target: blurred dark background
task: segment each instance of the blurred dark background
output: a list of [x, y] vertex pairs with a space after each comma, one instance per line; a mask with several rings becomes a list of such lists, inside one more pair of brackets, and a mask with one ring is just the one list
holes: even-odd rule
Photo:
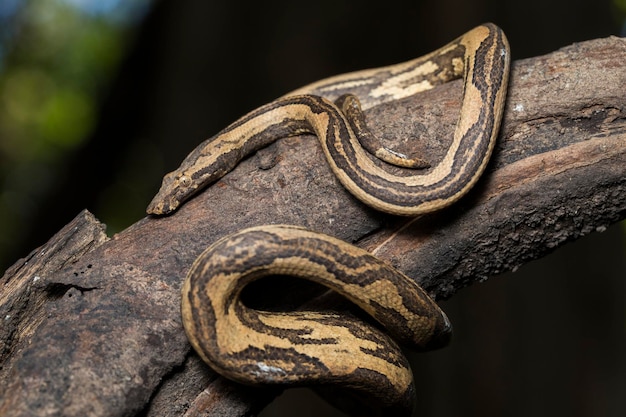
[[[514, 60], [539, 55], [579, 41], [619, 34], [625, 29], [626, 0], [562, 0], [548, 1], [462, 0], [366, 1], [319, 0], [315, 2], [237, 2], [190, 0], [1, 0], [0, 5], [0, 272], [41, 244], [84, 208], [91, 210], [114, 234], [141, 218], [164, 173], [172, 170], [195, 145], [248, 111], [302, 85], [338, 73], [400, 62], [433, 50], [480, 23], [493, 20], [509, 35]], [[444, 305], [455, 326], [455, 340], [450, 348], [430, 354], [415, 355], [414, 369], [418, 383], [419, 416], [554, 416], [623, 416], [626, 409], [626, 231], [623, 223], [575, 242], [517, 271], [462, 291]], [[293, 392], [278, 401], [278, 405], [297, 398], [285, 411], [269, 408], [264, 415], [326, 415]]]

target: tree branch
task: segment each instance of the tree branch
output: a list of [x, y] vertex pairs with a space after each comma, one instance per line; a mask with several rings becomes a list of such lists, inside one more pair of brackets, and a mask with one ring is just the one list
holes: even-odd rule
[[[183, 206], [174, 216], [144, 219], [107, 241], [100, 224], [85, 211], [44, 245], [9, 269], [1, 280], [0, 307], [0, 414], [6, 416], [106, 416], [151, 415], [168, 416], [248, 415], [271, 399], [275, 391], [244, 388], [215, 376], [189, 349], [179, 318], [179, 287], [191, 263], [213, 240], [245, 227], [269, 223], [297, 224], [336, 236], [371, 250], [417, 280], [437, 298], [449, 297], [462, 287], [514, 268], [563, 244], [626, 217], [626, 42], [618, 37], [580, 43], [542, 57], [514, 62], [506, 112], [498, 145], [487, 173], [466, 198], [448, 209], [416, 219], [389, 217], [366, 208], [344, 191], [327, 166], [315, 137], [304, 136], [282, 140], [242, 162], [235, 171]], [[425, 154], [432, 161], [443, 154], [452, 133], [460, 105], [460, 83], [450, 83], [433, 91], [378, 106], [366, 112], [370, 127], [398, 151]]]

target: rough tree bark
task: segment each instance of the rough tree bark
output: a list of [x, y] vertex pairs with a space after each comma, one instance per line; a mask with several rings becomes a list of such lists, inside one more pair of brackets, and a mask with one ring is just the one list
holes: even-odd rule
[[[390, 217], [368, 209], [345, 192], [329, 170], [315, 138], [306, 136], [282, 140], [242, 162], [236, 170], [182, 207], [173, 217], [145, 218], [108, 240], [102, 224], [85, 211], [42, 246], [7, 270], [0, 283], [0, 416], [170, 416], [249, 415], [271, 399], [274, 391], [240, 387], [214, 375], [191, 351], [182, 329], [179, 314], [179, 287], [194, 258], [215, 239], [247, 226], [270, 223], [299, 224], [355, 243], [372, 251], [412, 277], [437, 298], [451, 297], [458, 289], [536, 259], [560, 245], [626, 217], [626, 41], [615, 37], [576, 44], [546, 56], [514, 62], [504, 123], [493, 160], [477, 187], [464, 199], [449, 209], [416, 219]], [[422, 152], [433, 161], [442, 154], [455, 123], [461, 88], [458, 82], [404, 100], [381, 105], [366, 112], [372, 129], [400, 151]]]

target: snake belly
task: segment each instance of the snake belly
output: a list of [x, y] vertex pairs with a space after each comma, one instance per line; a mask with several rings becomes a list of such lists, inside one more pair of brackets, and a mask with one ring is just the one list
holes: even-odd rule
[[303, 385], [336, 385], [349, 388], [365, 397], [374, 397], [375, 402], [389, 409], [410, 409], [413, 399], [412, 374], [407, 361], [394, 341], [379, 329], [363, 321], [330, 312], [310, 311], [282, 312], [259, 311], [245, 306], [239, 297], [244, 287], [253, 281], [267, 276], [286, 275], [314, 281], [331, 289], [347, 298], [376, 320], [399, 342], [411, 348], [422, 350], [447, 343], [452, 329], [447, 317], [432, 299], [412, 280], [364, 250], [332, 237], [295, 226], [272, 225], [246, 229], [219, 240], [197, 258], [187, 276], [182, 289], [182, 318], [190, 342], [205, 362], [222, 375], [244, 384]]
[[[491, 154], [503, 114], [510, 61], [509, 45], [503, 32], [494, 24], [481, 25], [431, 54], [400, 64], [337, 76], [312, 84], [251, 112], [193, 150], [177, 169], [164, 177], [161, 188], [147, 208], [148, 214], [171, 214], [196, 193], [232, 170], [244, 157], [282, 137], [311, 133], [317, 136], [330, 167], [345, 188], [364, 203], [380, 211], [398, 215], [417, 215], [441, 209], [458, 200], [472, 187], [483, 172]], [[268, 275], [291, 275], [321, 283], [351, 300], [374, 319], [399, 342], [418, 348], [433, 348], [449, 339], [450, 323], [436, 304], [410, 279], [364, 251], [337, 239], [292, 226], [262, 226], [235, 233], [216, 242], [195, 260], [182, 288], [182, 318], [189, 340], [204, 361], [221, 374], [238, 382], [254, 384], [337, 384], [362, 393], [389, 407], [408, 410], [413, 399], [410, 367], [395, 343], [377, 326], [373, 327], [360, 320], [323, 311], [276, 313], [246, 308], [238, 296], [247, 284]], [[397, 100], [459, 77], [465, 79], [462, 106], [452, 142], [443, 159], [435, 164], [416, 158], [412, 159], [383, 148], [366, 127], [362, 110], [385, 102]], [[423, 168], [406, 176], [393, 175], [373, 162], [374, 157], [396, 165]]]

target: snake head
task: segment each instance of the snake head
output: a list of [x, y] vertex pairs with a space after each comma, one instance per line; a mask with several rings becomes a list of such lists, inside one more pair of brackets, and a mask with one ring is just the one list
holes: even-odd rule
[[169, 214], [176, 210], [182, 203], [193, 195], [198, 190], [198, 185], [192, 181], [192, 178], [184, 172], [175, 171], [166, 175], [163, 180], [160, 190], [147, 207], [146, 213], [156, 215], [164, 215]]
[[238, 151], [230, 152], [224, 152], [220, 149], [221, 143], [214, 145], [210, 139], [201, 144], [187, 156], [176, 170], [165, 175], [159, 191], [150, 203], [146, 210], [148, 214], [159, 215], [165, 215], [174, 212], [183, 203], [199, 191], [231, 171], [242, 157]]

